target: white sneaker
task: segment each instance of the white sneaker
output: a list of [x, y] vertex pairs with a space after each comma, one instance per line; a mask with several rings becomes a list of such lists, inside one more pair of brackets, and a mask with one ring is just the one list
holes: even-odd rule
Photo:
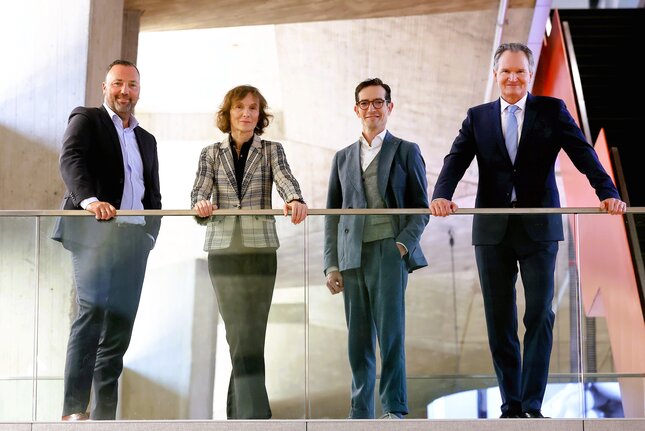
[[392, 413], [388, 412], [386, 413], [380, 417], [378, 418], [381, 419], [403, 419]]

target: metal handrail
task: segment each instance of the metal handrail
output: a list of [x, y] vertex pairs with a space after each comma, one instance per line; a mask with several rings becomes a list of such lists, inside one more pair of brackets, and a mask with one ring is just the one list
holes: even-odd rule
[[[607, 214], [598, 207], [564, 207], [560, 208], [459, 208], [454, 214], [461, 215], [468, 215], [483, 214], [487, 215], [550, 214]], [[430, 210], [423, 208], [396, 209], [384, 208], [382, 209], [308, 209], [308, 215], [416, 215], [421, 214], [430, 215]], [[25, 217], [48, 216], [94, 216], [92, 212], [81, 210], [0, 210], [0, 217]], [[196, 211], [184, 209], [170, 209], [166, 210], [117, 210], [117, 216], [197, 216]], [[220, 216], [244, 216], [267, 215], [283, 215], [283, 210], [279, 209], [246, 210], [238, 209], [217, 209], [214, 214]], [[627, 207], [626, 214], [645, 214], [645, 207]]]

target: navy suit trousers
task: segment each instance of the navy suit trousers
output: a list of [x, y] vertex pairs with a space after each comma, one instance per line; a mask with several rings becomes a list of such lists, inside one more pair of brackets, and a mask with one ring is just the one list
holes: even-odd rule
[[149, 253], [153, 241], [145, 232], [142, 226], [132, 225], [117, 226], [113, 221], [113, 229], [107, 240], [95, 248], [78, 245], [71, 247], [77, 296], [78, 312], [70, 331], [64, 376], [64, 395], [63, 416], [85, 412], [89, 403], [91, 390], [93, 390], [93, 405], [90, 416], [92, 420], [115, 420], [118, 392], [118, 380], [123, 368], [123, 357], [129, 345], [134, 322], [138, 307]]
[[[506, 234], [499, 245], [474, 246], [484, 303], [490, 349], [502, 399], [501, 413], [515, 413], [540, 410], [547, 382], [550, 357], [553, 339], [552, 332], [555, 317], [551, 307], [554, 294], [554, 274], [558, 245], [557, 241], [534, 241], [530, 239], [519, 216], [510, 216]], [[518, 273], [518, 264], [524, 290], [526, 303], [523, 321], [525, 327], [523, 359], [517, 332], [518, 326], [515, 285]]]

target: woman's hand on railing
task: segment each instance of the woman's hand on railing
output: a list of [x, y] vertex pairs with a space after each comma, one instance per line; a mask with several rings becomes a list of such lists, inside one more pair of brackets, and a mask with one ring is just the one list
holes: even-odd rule
[[284, 205], [283, 213], [286, 217], [291, 211], [291, 220], [293, 224], [298, 224], [302, 222], [306, 218], [308, 214], [308, 208], [306, 203], [301, 202], [297, 200], [292, 200]]
[[202, 200], [197, 202], [193, 208], [193, 210], [197, 211], [198, 216], [203, 218], [210, 217], [217, 208], [218, 207], [208, 200]]

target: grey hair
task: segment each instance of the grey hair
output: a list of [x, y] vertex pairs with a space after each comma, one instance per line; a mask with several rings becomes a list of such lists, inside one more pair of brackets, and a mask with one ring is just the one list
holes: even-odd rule
[[535, 67], [535, 62], [533, 54], [530, 48], [524, 44], [515, 42], [511, 43], [504, 43], [499, 45], [495, 52], [493, 62], [493, 69], [497, 72], [500, 57], [503, 53], [507, 51], [516, 52], [522, 52], [526, 55], [529, 65], [529, 71], [533, 74]]

